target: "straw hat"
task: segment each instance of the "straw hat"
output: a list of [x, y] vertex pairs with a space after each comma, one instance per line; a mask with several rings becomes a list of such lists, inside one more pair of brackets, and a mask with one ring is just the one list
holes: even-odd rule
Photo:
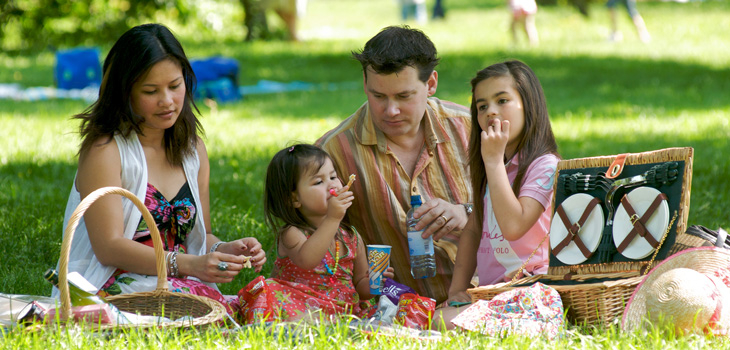
[[653, 269], [649, 273], [637, 287], [627, 305], [622, 320], [622, 330], [628, 331], [647, 326], [659, 324], [663, 322], [672, 324], [678, 334], [683, 334], [702, 331], [718, 335], [727, 335], [730, 331], [730, 289], [725, 283], [730, 275], [730, 250], [712, 247], [701, 247], [681, 251], [669, 257]]

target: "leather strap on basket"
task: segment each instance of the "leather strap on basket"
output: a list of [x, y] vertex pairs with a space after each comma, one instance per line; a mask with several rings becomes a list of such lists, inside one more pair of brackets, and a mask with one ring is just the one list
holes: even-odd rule
[[606, 173], [606, 178], [613, 179], [617, 177], [623, 172], [624, 166], [625, 161], [628, 154], [619, 154], [609, 167]]
[[621, 201], [631, 221], [633, 228], [616, 249], [623, 254], [624, 251], [633, 240], [637, 234], [645, 239], [650, 244], [652, 248], [656, 249], [659, 244], [648, 231], [645, 226], [648, 221], [662, 202], [667, 200], [666, 194], [660, 193], [653, 201], [641, 217], [636, 212], [630, 203], [627, 196], [622, 197]]
[[557, 208], [556, 211], [568, 232], [566, 236], [552, 251], [553, 255], [556, 255], [573, 241], [587, 260], [592, 254], [592, 253], [585, 245], [580, 238], [578, 234], [582, 226], [583, 226], [593, 210], [599, 202], [598, 198], [593, 198], [588, 204], [584, 210], [584, 212], [576, 223], [571, 223], [561, 203]]

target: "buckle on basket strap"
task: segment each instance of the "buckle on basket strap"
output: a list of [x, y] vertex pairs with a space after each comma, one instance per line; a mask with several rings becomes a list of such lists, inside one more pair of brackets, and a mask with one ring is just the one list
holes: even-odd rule
[[631, 221], [632, 226], [635, 226], [637, 221], [640, 220], [640, 216], [639, 218], [638, 214], [634, 213], [630, 218], [630, 223]]
[[606, 174], [606, 178], [613, 179], [619, 176], [622, 172], [624, 168], [625, 161], [628, 154], [619, 154], [609, 167]]

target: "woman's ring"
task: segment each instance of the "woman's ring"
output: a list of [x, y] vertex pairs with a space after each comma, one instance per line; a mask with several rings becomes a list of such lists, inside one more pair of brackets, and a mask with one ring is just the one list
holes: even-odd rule
[[444, 225], [450, 220], [448, 219], [443, 215], [439, 216], [445, 221], [443, 223]]
[[218, 263], [217, 268], [221, 271], [227, 271], [228, 267], [228, 263], [222, 261]]

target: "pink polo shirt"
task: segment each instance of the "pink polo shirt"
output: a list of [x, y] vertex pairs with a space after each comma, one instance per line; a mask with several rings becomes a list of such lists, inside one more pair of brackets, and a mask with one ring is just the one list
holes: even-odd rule
[[[548, 154], [538, 157], [528, 168], [518, 196], [533, 198], [542, 204], [545, 210], [534, 225], [527, 232], [524, 236], [515, 241], [507, 241], [503, 236], [500, 228], [497, 223], [488, 189], [484, 199], [484, 216], [482, 237], [477, 254], [477, 268], [480, 285], [487, 285], [511, 280], [526, 259], [538, 248], [535, 254], [526, 265], [525, 270], [530, 274], [542, 274], [547, 272], [549, 257], [549, 239], [542, 240], [550, 230], [551, 208], [554, 180], [558, 159], [554, 154]], [[517, 156], [506, 168], [510, 184], [513, 183], [518, 171]]]

